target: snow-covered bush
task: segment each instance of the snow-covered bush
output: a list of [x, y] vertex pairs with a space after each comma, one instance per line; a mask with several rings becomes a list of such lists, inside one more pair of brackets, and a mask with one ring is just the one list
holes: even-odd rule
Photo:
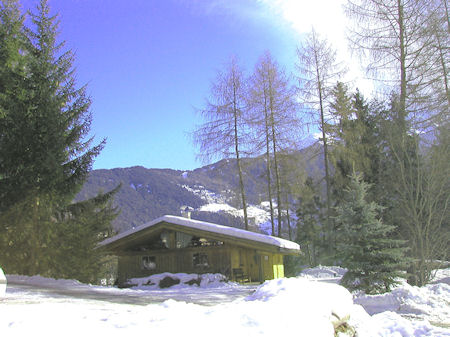
[[347, 271], [347, 269], [337, 266], [322, 266], [320, 265], [316, 267], [303, 269], [299, 275], [305, 277], [314, 279], [329, 280], [335, 280], [335, 283], [338, 283], [340, 279], [344, 276]]
[[180, 279], [176, 278], [177, 277], [165, 276], [164, 278], [160, 280], [159, 285], [160, 288], [168, 288], [175, 285], [180, 284]]
[[202, 287], [217, 286], [228, 280], [227, 277], [221, 274], [213, 274], [209, 273], [205, 274], [195, 274], [177, 273], [175, 274], [166, 272], [166, 273], [157, 274], [141, 278], [133, 278], [128, 281], [128, 286], [136, 288], [167, 288], [175, 286], [200, 286]]

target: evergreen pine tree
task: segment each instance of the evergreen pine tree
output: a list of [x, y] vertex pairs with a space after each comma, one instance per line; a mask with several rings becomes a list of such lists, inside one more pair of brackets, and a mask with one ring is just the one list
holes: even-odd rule
[[332, 91], [333, 97], [333, 101], [330, 105], [334, 123], [328, 125], [329, 139], [332, 146], [331, 157], [335, 170], [332, 181], [334, 198], [338, 204], [341, 199], [343, 190], [348, 184], [350, 179], [351, 173], [355, 170], [364, 174], [365, 180], [369, 183], [374, 184], [378, 182], [378, 178], [377, 174], [382, 150], [380, 150], [379, 138], [377, 136], [377, 121], [380, 117], [374, 109], [377, 107], [369, 105], [358, 90], [354, 94], [350, 94], [345, 84], [338, 82]]
[[319, 263], [319, 259], [324, 258], [323, 253], [325, 252], [323, 238], [323, 231], [326, 229], [324, 225], [325, 221], [325, 215], [322, 210], [324, 209], [325, 203], [320, 198], [320, 194], [318, 191], [318, 187], [313, 181], [311, 177], [308, 177], [305, 182], [305, 186], [297, 210], [298, 223], [297, 221], [297, 242], [303, 247], [308, 258], [308, 262], [310, 266], [315, 266]]
[[98, 243], [108, 237], [112, 235], [111, 223], [117, 215], [116, 208], [112, 206], [111, 200], [120, 188], [120, 185], [108, 193], [101, 193], [91, 199], [68, 205], [59, 215], [57, 230], [57, 237], [62, 239], [52, 241], [51, 249], [58, 252], [57, 256], [53, 259], [51, 267], [55, 274], [63, 278], [80, 280], [85, 283], [95, 283], [103, 276], [103, 265], [105, 256], [102, 250], [98, 248]]
[[33, 109], [32, 116], [36, 126], [34, 147], [32, 153], [41, 164], [34, 166], [33, 177], [38, 177], [38, 189], [57, 193], [63, 203], [70, 201], [81, 188], [92, 165], [94, 159], [104, 146], [104, 141], [95, 146], [91, 146], [92, 138], [86, 139], [89, 131], [92, 117], [89, 109], [91, 101], [86, 92], [86, 87], [77, 88], [73, 68], [74, 56], [72, 52], [63, 50], [64, 42], [57, 43], [58, 29], [57, 16], [50, 16], [50, 10], [46, 0], [41, 0], [36, 13], [31, 15], [34, 29], [27, 29], [30, 43], [28, 49], [31, 54], [29, 88], [33, 93], [32, 102]]
[[405, 250], [402, 246], [404, 241], [394, 239], [389, 235], [395, 230], [394, 226], [384, 224], [377, 216], [381, 208], [374, 202], [366, 202], [369, 185], [363, 181], [361, 176], [353, 172], [349, 186], [345, 191], [343, 202], [336, 209], [336, 221], [338, 225], [338, 249], [342, 264], [348, 270], [341, 283], [351, 290], [362, 290], [369, 294], [389, 291], [392, 285], [396, 284], [396, 278], [402, 276], [400, 272]]
[[21, 52], [25, 49], [26, 41], [26, 37], [23, 31], [23, 23], [24, 19], [20, 12], [19, 3], [14, 0], [0, 1], [0, 212], [6, 209], [8, 206], [13, 204], [12, 195], [18, 187], [17, 180], [14, 178], [15, 172], [20, 171], [23, 165], [15, 162], [17, 154], [17, 149], [21, 147], [23, 143], [23, 139], [27, 134], [20, 134], [20, 129], [27, 121], [27, 103], [29, 94], [25, 87], [27, 76], [26, 62], [28, 59], [28, 54]]
[[[89, 259], [98, 260], [98, 252], [94, 250], [96, 243], [102, 239], [116, 213], [110, 206], [109, 200], [115, 192], [103, 194], [82, 204], [72, 204], [73, 199], [82, 186], [91, 168], [93, 160], [103, 147], [104, 141], [92, 147], [92, 139], [86, 139], [91, 123], [90, 100], [84, 87], [76, 88], [73, 66], [74, 57], [71, 51], [63, 51], [63, 43], [57, 43], [58, 25], [56, 16], [52, 16], [46, 0], [41, 0], [35, 14], [31, 14], [31, 27], [25, 27], [16, 1], [8, 0], [1, 6], [0, 50], [0, 134], [0, 262], [8, 272], [33, 275], [38, 273], [45, 276], [60, 277], [68, 276], [68, 269], [86, 279], [87, 275], [83, 276], [81, 266], [90, 264]], [[78, 268], [72, 263], [63, 268], [68, 258], [78, 259]]]

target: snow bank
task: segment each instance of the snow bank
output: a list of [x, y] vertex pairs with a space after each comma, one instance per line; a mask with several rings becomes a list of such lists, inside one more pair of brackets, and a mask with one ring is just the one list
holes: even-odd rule
[[[269, 302], [273, 312], [278, 312], [283, 316], [288, 315], [295, 322], [299, 324], [298, 336], [333, 336], [334, 332], [333, 323], [341, 319], [346, 319], [351, 326], [358, 330], [358, 336], [370, 336], [369, 331], [367, 328], [370, 324], [370, 317], [359, 305], [353, 305], [352, 294], [343, 287], [338, 285], [323, 283], [302, 278], [287, 278], [275, 280], [267, 281], [252, 295], [245, 300]], [[289, 307], [293, 309], [287, 313], [285, 309]]]
[[377, 295], [362, 295], [355, 298], [355, 303], [362, 305], [369, 314], [376, 314], [387, 311], [391, 311], [411, 317], [420, 318], [425, 318], [431, 322], [442, 324], [446, 326], [450, 326], [450, 285], [443, 283], [432, 284], [421, 287], [416, 287], [403, 282], [400, 286], [396, 288], [389, 293]]
[[[436, 326], [450, 326], [450, 287], [449, 283], [450, 277], [450, 268], [435, 271], [435, 275], [432, 283], [423, 287], [417, 287], [409, 285], [406, 281], [400, 279], [400, 284], [389, 293], [377, 295], [366, 295], [362, 293], [353, 293], [354, 303], [362, 306], [366, 312], [372, 315], [373, 320], [378, 326], [383, 327], [380, 333], [383, 336], [388, 336], [395, 335], [394, 330], [400, 336], [434, 336], [433, 332], [435, 328], [430, 323]], [[299, 276], [309, 279], [324, 282], [338, 283], [347, 270], [344, 268], [333, 266], [317, 266], [319, 267], [309, 268], [302, 271]], [[450, 333], [446, 332], [445, 336], [449, 336]]]
[[431, 283], [435, 284], [438, 283], [444, 283], [450, 285], [450, 268], [445, 268], [447, 269], [441, 269], [434, 271], [434, 276]]
[[[379, 314], [371, 316], [359, 305], [353, 301], [352, 294], [343, 287], [336, 284], [332, 284], [302, 277], [266, 281], [254, 294], [247, 297], [247, 301], [261, 302], [268, 305], [266, 309], [278, 314], [274, 318], [293, 322], [297, 322], [297, 329], [294, 333], [299, 336], [333, 336], [333, 322], [336, 322], [338, 317], [347, 321], [350, 326], [356, 331], [358, 337], [371, 336], [392, 336], [396, 337], [423, 336], [450, 336], [450, 330], [434, 326], [448, 326], [447, 321], [449, 317], [449, 306], [447, 285], [440, 287], [436, 286], [430, 299], [431, 292], [427, 290], [412, 297], [410, 305], [417, 301], [416, 307], [420, 307], [422, 303], [429, 299], [428, 307], [429, 318], [434, 312], [436, 320], [430, 323], [427, 319], [415, 320], [408, 319], [391, 310], [387, 307]], [[320, 268], [316, 272], [325, 270], [328, 268]], [[344, 272], [340, 268], [335, 272]], [[319, 275], [311, 271], [311, 275]], [[344, 333], [339, 336], [346, 336]]]
[[335, 266], [316, 266], [318, 267], [304, 269], [299, 275], [300, 276], [311, 279], [320, 279], [321, 281], [325, 281], [333, 283], [339, 283], [340, 280], [344, 275], [347, 271], [347, 269], [341, 267]]
[[403, 317], [396, 313], [388, 311], [372, 316], [372, 323], [378, 327], [376, 336], [408, 337], [412, 336], [417, 337], [446, 337], [450, 336], [450, 330], [442, 328], [438, 328], [425, 321], [415, 321]]
[[178, 282], [171, 286], [171, 288], [177, 288], [189, 286], [210, 287], [214, 287], [223, 286], [225, 281], [227, 280], [226, 276], [219, 274], [195, 274], [177, 273], [175, 274], [167, 272], [165, 273], [157, 274], [146, 277], [140, 278], [134, 278], [130, 279], [128, 283], [132, 286], [133, 289], [144, 289], [142, 290], [166, 288], [160, 284], [164, 279], [169, 278]]
[[[450, 336], [450, 330], [435, 325], [446, 326], [448, 317], [449, 290], [447, 284], [439, 283], [420, 288], [402, 285], [388, 295], [364, 296], [368, 307], [373, 304], [383, 311], [370, 316], [345, 288], [333, 283], [321, 282], [329, 277], [329, 272], [340, 274], [342, 270], [331, 267], [321, 267], [314, 270], [305, 270], [305, 276], [267, 281], [256, 289], [252, 295], [226, 303], [209, 306], [187, 303], [179, 299], [198, 296], [199, 291], [213, 295], [218, 292], [207, 285], [217, 284], [214, 280], [217, 274], [210, 274], [206, 278], [210, 283], [194, 287], [176, 286], [171, 288], [171, 296], [178, 301], [171, 299], [159, 304], [134, 305], [86, 299], [62, 297], [39, 297], [28, 290], [23, 295], [17, 289], [0, 301], [0, 331], [7, 336], [33, 335], [37, 331], [45, 331], [47, 336], [91, 334], [98, 331], [108, 336], [138, 335], [144, 334], [176, 336], [299, 336], [334, 337], [334, 324], [340, 319], [356, 331], [358, 337], [411, 337], [439, 337]], [[75, 281], [15, 276], [13, 281], [52, 285], [59, 288], [74, 288], [92, 287]], [[127, 294], [159, 294], [167, 290], [114, 289]], [[396, 313], [390, 310], [398, 310], [393, 303], [401, 296], [408, 300], [403, 312]], [[415, 309], [419, 318], [425, 317], [420, 312], [437, 319], [432, 323], [409, 316]], [[169, 274], [186, 281], [190, 278], [189, 274]], [[243, 286], [235, 284], [229, 288], [230, 293]], [[139, 279], [142, 285], [152, 279]], [[340, 337], [348, 335], [340, 333]]]
[[39, 275], [32, 276], [14, 275], [9, 275], [8, 277], [12, 283], [29, 285], [41, 287], [64, 288], [82, 287], [87, 285], [80, 282], [76, 280], [47, 278]]

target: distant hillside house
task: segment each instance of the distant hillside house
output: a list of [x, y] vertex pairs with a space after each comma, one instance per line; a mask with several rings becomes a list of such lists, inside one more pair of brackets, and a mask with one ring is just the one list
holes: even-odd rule
[[118, 279], [119, 285], [124, 285], [129, 278], [143, 277], [163, 272], [182, 273], [221, 273], [236, 281], [243, 281], [262, 282], [269, 279], [284, 277], [283, 255], [300, 255], [300, 248], [298, 244], [284, 239], [211, 223], [189, 219], [184, 217], [166, 215], [136, 228], [107, 239], [100, 243], [101, 247], [111, 254], [118, 256]]

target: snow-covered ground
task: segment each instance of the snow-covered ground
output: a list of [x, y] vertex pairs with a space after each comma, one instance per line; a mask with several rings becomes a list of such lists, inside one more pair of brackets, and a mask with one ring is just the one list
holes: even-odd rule
[[[8, 276], [9, 283], [5, 297], [0, 300], [0, 333], [5, 336], [18, 336], [42, 334], [49, 336], [78, 336], [82, 334], [90, 335], [100, 333], [107, 336], [117, 336], [125, 334], [182, 336], [334, 336], [333, 322], [346, 321], [359, 337], [370, 336], [450, 336], [450, 317], [449, 313], [450, 289], [448, 284], [442, 282], [448, 281], [450, 268], [440, 272], [434, 284], [421, 288], [413, 287], [403, 284], [387, 295], [367, 296], [354, 296], [333, 281], [342, 276], [343, 270], [336, 267], [322, 267], [308, 270], [298, 277], [267, 281], [252, 292], [250, 287], [232, 283], [208, 282], [203, 286], [178, 285], [174, 288], [160, 289], [141, 287], [137, 289], [120, 289], [86, 285], [71, 280], [54, 280], [36, 277]], [[138, 305], [113, 300], [125, 296], [147, 299], [149, 304], [138, 301]], [[199, 304], [193, 299], [202, 295], [211, 299], [209, 306]], [[150, 303], [153, 297], [159, 298], [162, 294], [168, 295], [162, 303]], [[371, 317], [363, 308], [376, 310]], [[222, 293], [222, 297], [213, 297], [213, 293]], [[92, 293], [90, 297], [78, 295]]]

